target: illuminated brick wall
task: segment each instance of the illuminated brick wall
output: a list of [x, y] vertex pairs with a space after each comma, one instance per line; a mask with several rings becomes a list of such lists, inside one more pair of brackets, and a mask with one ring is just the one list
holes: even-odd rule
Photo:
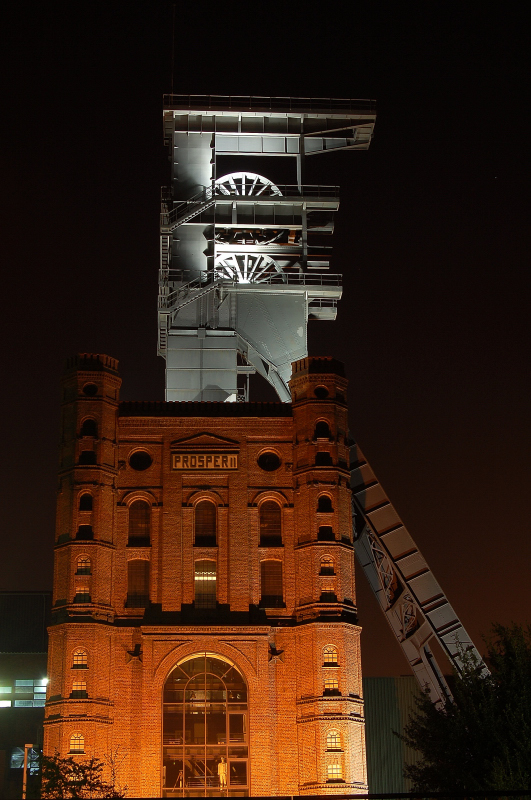
[[[292, 385], [293, 403], [120, 403], [117, 362], [105, 356], [82, 355], [71, 360], [65, 373], [55, 561], [54, 621], [50, 630], [49, 686], [45, 728], [45, 750], [104, 756], [119, 750], [121, 778], [131, 796], [197, 796], [220, 793], [217, 765], [222, 751], [228, 755], [228, 796], [366, 792], [366, 776], [360, 655], [355, 596], [349, 488], [346, 384], [341, 365], [330, 359], [305, 359], [295, 364]], [[199, 724], [190, 735], [184, 722], [183, 736], [165, 737], [163, 765], [163, 713], [178, 715], [179, 704], [162, 703], [164, 686], [173, 669], [204, 652], [236, 668], [248, 688], [245, 708], [226, 692], [227, 712], [246, 717], [243, 733], [217, 737], [198, 767], [189, 756], [203, 733]], [[183, 702], [191, 715], [200, 700], [185, 691]], [[214, 608], [208, 597], [215, 585]], [[215, 706], [205, 714], [223, 713]], [[185, 773], [180, 786], [177, 767]]]

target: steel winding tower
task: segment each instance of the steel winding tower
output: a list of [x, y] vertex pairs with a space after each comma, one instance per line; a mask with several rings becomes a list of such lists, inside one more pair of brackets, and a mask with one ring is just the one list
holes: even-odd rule
[[[341, 277], [328, 273], [334, 212], [339, 207], [338, 186], [305, 186], [303, 179], [304, 157], [332, 151], [369, 148], [376, 114], [370, 101], [348, 100], [168, 95], [164, 103], [164, 130], [172, 167], [171, 188], [163, 189], [161, 220], [161, 261], [159, 281], [159, 352], [166, 360], [166, 400], [235, 401], [247, 397], [239, 377], [256, 371], [271, 383], [282, 401], [290, 402], [288, 385], [292, 362], [307, 356], [307, 319], [334, 319], [341, 292]], [[259, 174], [252, 163], [266, 158], [272, 169], [268, 175]], [[280, 184], [270, 178], [277, 174], [290, 174], [293, 182]]]

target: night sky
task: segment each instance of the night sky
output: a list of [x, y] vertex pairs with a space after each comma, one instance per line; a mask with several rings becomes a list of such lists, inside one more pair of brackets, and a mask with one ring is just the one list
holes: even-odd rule
[[[379, 115], [370, 151], [327, 154], [307, 160], [306, 183], [341, 184], [341, 206], [337, 215], [332, 270], [344, 274], [344, 291], [337, 322], [310, 324], [309, 354], [334, 356], [346, 362], [350, 385], [351, 430], [477, 646], [492, 622], [531, 621], [529, 590], [531, 555], [530, 519], [529, 322], [530, 40], [524, 3], [495, 4], [493, 11], [478, 3], [228, 3], [209, 13], [205, 3], [176, 4], [174, 90], [181, 93], [355, 97], [377, 99]], [[156, 356], [159, 186], [168, 183], [169, 166], [162, 140], [162, 94], [171, 89], [171, 2], [96, 2], [11, 4], [4, 18], [2, 117], [2, 306], [3, 378], [0, 590], [50, 590], [60, 406], [59, 382], [65, 358], [76, 352], [103, 352], [118, 358], [123, 379], [122, 399], [163, 399], [163, 361]], [[360, 571], [358, 597], [365, 675], [407, 674], [408, 667]]]

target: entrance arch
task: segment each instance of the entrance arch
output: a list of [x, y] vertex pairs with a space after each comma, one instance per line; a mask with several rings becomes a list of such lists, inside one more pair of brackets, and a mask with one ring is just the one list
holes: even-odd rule
[[248, 753], [248, 703], [246, 682], [234, 664], [224, 657], [214, 653], [200, 653], [188, 657], [177, 664], [170, 673], [165, 683], [163, 693], [163, 797], [249, 796]]

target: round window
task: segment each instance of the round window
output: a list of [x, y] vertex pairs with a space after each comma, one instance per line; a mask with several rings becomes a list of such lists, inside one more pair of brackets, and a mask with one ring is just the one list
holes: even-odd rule
[[142, 471], [148, 469], [152, 463], [152, 459], [148, 452], [142, 450], [138, 450], [131, 455], [129, 459], [129, 464], [134, 470], [138, 471]]
[[88, 396], [93, 396], [97, 394], [97, 385], [93, 383], [88, 383], [83, 386], [83, 393]]
[[325, 399], [328, 397], [329, 393], [328, 389], [324, 386], [317, 386], [314, 390], [314, 392], [315, 396], [319, 399]]
[[271, 451], [268, 451], [261, 454], [258, 459], [258, 463], [259, 467], [265, 471], [274, 471], [278, 469], [281, 465], [281, 461], [279, 457], [276, 453]]

